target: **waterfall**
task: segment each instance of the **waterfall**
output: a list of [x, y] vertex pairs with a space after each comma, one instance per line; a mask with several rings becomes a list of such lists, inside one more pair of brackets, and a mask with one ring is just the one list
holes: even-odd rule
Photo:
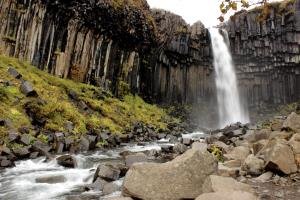
[[224, 36], [220, 33], [220, 29], [212, 28], [208, 31], [210, 32], [214, 59], [214, 65], [216, 76], [215, 78], [217, 90], [218, 107], [219, 119], [219, 127], [221, 128], [232, 123], [240, 122], [245, 123], [249, 122], [249, 117], [247, 109], [243, 107], [240, 98], [237, 84], [237, 80], [231, 54], [228, 47], [229, 43], [228, 34], [224, 30]]

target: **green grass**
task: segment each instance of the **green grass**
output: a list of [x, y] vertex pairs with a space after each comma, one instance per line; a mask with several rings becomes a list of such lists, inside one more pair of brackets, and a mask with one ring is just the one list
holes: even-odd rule
[[[32, 66], [28, 63], [17, 59], [4, 56], [0, 56], [0, 82], [10, 81], [13, 86], [6, 86], [0, 83], [0, 114], [2, 118], [11, 120], [14, 126], [17, 128], [24, 126], [32, 128], [31, 122], [24, 109], [25, 105], [35, 112], [38, 117], [46, 119], [44, 129], [56, 131], [66, 131], [65, 123], [70, 120], [74, 125], [74, 129], [73, 134], [84, 133], [91, 129], [106, 128], [116, 134], [120, 134], [124, 133], [125, 128], [132, 128], [133, 122], [141, 122], [147, 125], [153, 125], [157, 130], [162, 129], [167, 129], [167, 123], [179, 120], [169, 117], [165, 110], [156, 106], [145, 103], [140, 97], [131, 95], [127, 92], [122, 101], [114, 97], [109, 93], [97, 87], [55, 77]], [[26, 97], [19, 91], [20, 82], [9, 75], [7, 71], [10, 64], [22, 75], [24, 79], [30, 81], [40, 98]], [[70, 100], [67, 92], [71, 90], [77, 92], [78, 100]], [[85, 102], [89, 108], [87, 111], [80, 108], [79, 101]], [[7, 132], [2, 126], [0, 133]], [[41, 140], [48, 140], [42, 136]]]

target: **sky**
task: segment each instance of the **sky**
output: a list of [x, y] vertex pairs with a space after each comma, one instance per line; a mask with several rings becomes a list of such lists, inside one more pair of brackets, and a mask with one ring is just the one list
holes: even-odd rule
[[219, 8], [220, 2], [219, 0], [147, 0], [151, 8], [160, 8], [171, 11], [183, 17], [187, 23], [192, 24], [199, 20], [207, 27], [214, 26], [212, 25], [217, 25], [219, 22], [217, 18], [220, 16], [220, 12]]
[[[192, 24], [200, 20], [206, 27], [210, 27], [216, 25], [220, 23], [218, 19], [217, 19], [220, 15], [219, 5], [222, 0], [147, 0], [147, 1], [151, 7], [152, 8], [161, 8], [170, 11], [179, 15], [183, 17], [187, 23]], [[225, 16], [229, 19], [229, 16], [233, 14], [233, 12], [230, 13]], [[250, 0], [251, 3], [259, 1], [257, 0]]]

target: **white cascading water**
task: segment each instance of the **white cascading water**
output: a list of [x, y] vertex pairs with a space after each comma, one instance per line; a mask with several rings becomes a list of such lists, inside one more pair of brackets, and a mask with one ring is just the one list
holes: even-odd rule
[[222, 128], [233, 123], [239, 122], [244, 123], [249, 123], [249, 117], [247, 109], [243, 108], [240, 98], [237, 84], [237, 80], [231, 54], [227, 45], [229, 45], [229, 41], [227, 32], [226, 31], [223, 37], [219, 29], [215, 28], [210, 28], [209, 30], [211, 38], [214, 60], [214, 66], [216, 74], [216, 78], [217, 96], [218, 101], [219, 123], [219, 127]]

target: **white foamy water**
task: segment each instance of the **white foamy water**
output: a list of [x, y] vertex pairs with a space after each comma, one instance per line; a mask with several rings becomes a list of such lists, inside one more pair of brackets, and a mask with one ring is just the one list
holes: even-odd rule
[[[91, 183], [96, 167], [103, 162], [119, 160], [121, 159], [119, 153], [123, 151], [128, 151], [137, 152], [155, 149], [160, 151], [161, 147], [157, 144], [149, 144], [144, 146], [136, 145], [129, 145], [125, 147], [107, 151], [99, 151], [92, 154], [80, 154], [75, 156], [78, 166], [76, 169], [65, 168], [58, 165], [55, 159], [47, 162], [45, 158], [41, 158], [16, 162], [16, 167], [7, 169], [3, 171], [0, 171], [0, 200], [65, 200], [67, 195], [90, 195], [99, 194], [99, 192], [95, 191], [82, 192], [79, 188]], [[42, 183], [36, 183], [36, 178], [47, 177], [52, 177], [54, 176], [63, 176], [67, 180], [63, 183], [52, 184]], [[121, 179], [115, 182], [119, 185], [121, 185], [124, 179]], [[120, 191], [115, 193], [108, 196], [116, 196], [120, 195]]]
[[212, 45], [214, 60], [214, 66], [216, 74], [216, 78], [215, 78], [217, 90], [218, 105], [219, 119], [219, 127], [222, 128], [230, 124], [238, 122], [245, 123], [249, 123], [249, 116], [246, 108], [244, 108], [240, 100], [240, 98], [237, 84], [237, 80], [231, 54], [227, 45], [229, 45], [228, 33], [224, 31], [224, 36], [221, 34], [219, 29], [213, 28], [209, 28], [210, 33]]

